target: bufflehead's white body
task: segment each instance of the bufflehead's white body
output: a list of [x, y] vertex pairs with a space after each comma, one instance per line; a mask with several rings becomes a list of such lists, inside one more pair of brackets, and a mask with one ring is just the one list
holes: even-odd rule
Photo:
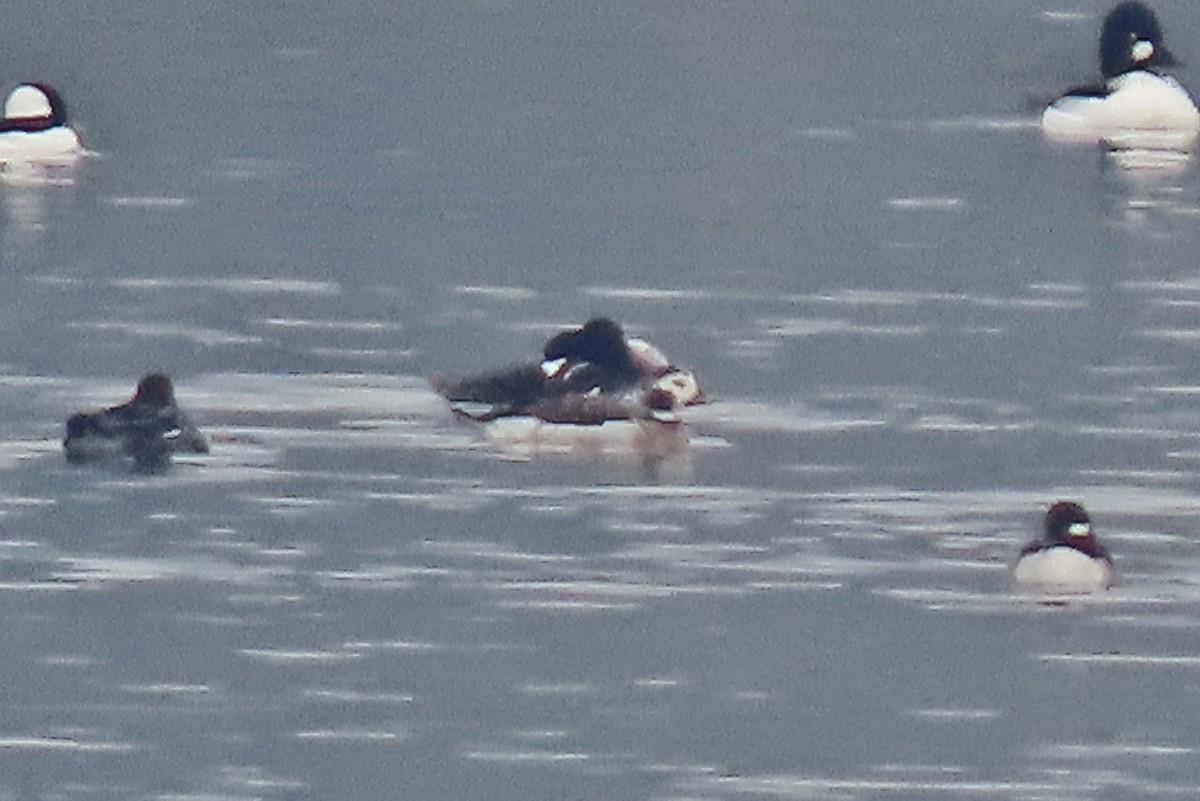
[[4, 105], [4, 115], [0, 122], [0, 166], [25, 162], [70, 162], [79, 158], [83, 152], [80, 138], [67, 122], [65, 104], [55, 90], [45, 84], [21, 84], [10, 93]]
[[1086, 511], [1080, 505], [1069, 502], [1058, 502], [1048, 510], [1044, 523], [1044, 536], [1024, 547], [1012, 573], [1013, 580], [1019, 588], [1056, 593], [1087, 593], [1107, 589], [1117, 581], [1111, 556], [1095, 535]]
[[1111, 564], [1105, 560], [1095, 558], [1069, 546], [1063, 545], [1044, 549], [1021, 557], [1013, 571], [1013, 580], [1020, 586], [1072, 592], [1090, 592], [1107, 588], [1113, 583], [1113, 570]]
[[1043, 111], [1041, 126], [1046, 135], [1058, 141], [1081, 144], [1103, 143], [1118, 148], [1142, 147], [1177, 150], [1190, 148], [1200, 133], [1200, 113], [1187, 90], [1174, 77], [1138, 70], [1121, 75], [1109, 81], [1110, 94], [1100, 96], [1067, 94]]
[[40, 161], [78, 158], [82, 153], [82, 148], [76, 132], [68, 127], [58, 127], [38, 132], [12, 131], [0, 132], [0, 162], [27, 161]]
[[1173, 65], [1176, 61], [1163, 42], [1161, 30], [1153, 12], [1140, 2], [1125, 2], [1114, 8], [1105, 19], [1100, 42], [1101, 71], [1106, 83], [1102, 85], [1071, 90], [1047, 107], [1041, 116], [1041, 126], [1047, 137], [1067, 143], [1104, 144], [1117, 148], [1136, 148], [1188, 150], [1200, 134], [1200, 113], [1192, 96], [1174, 77], [1157, 72], [1157, 68]]

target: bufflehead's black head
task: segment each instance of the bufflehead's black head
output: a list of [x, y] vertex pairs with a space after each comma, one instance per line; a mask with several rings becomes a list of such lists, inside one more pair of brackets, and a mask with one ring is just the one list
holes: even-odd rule
[[4, 105], [4, 120], [6, 127], [38, 130], [67, 124], [67, 113], [65, 103], [56, 90], [44, 83], [26, 83], [18, 86], [8, 95]]
[[566, 359], [570, 362], [586, 362], [604, 366], [627, 365], [630, 361], [623, 331], [619, 325], [606, 318], [593, 318], [578, 330], [562, 332], [548, 340], [544, 349], [544, 355], [547, 360]]
[[1045, 536], [1044, 544], [1049, 547], [1065, 545], [1094, 557], [1107, 558], [1107, 551], [1099, 542], [1092, 528], [1089, 516], [1081, 505], [1071, 502], [1059, 501], [1049, 508], [1044, 523]]
[[139, 382], [133, 402], [154, 407], [167, 407], [175, 404], [173, 392], [173, 385], [169, 377], [161, 373], [150, 373], [143, 377]]
[[1144, 4], [1134, 1], [1119, 4], [1105, 18], [1100, 41], [1100, 57], [1102, 74], [1108, 80], [1131, 70], [1174, 65], [1176, 61], [1163, 42], [1161, 28], [1153, 11]]

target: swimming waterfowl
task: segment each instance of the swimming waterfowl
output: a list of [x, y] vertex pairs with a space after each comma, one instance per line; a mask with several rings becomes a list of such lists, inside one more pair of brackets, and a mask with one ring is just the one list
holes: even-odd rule
[[498, 409], [511, 409], [517, 412], [550, 397], [567, 392], [569, 388], [564, 382], [553, 382], [540, 365], [536, 363], [512, 366], [459, 379], [449, 379], [439, 374], [432, 375], [428, 381], [436, 392], [453, 403], [474, 403], [491, 405]]
[[1088, 514], [1081, 505], [1072, 502], [1060, 501], [1050, 507], [1045, 516], [1043, 536], [1023, 547], [1013, 570], [1013, 579], [1017, 585], [1064, 592], [1089, 592], [1108, 588], [1115, 583], [1115, 570], [1111, 555], [1095, 534]]
[[208, 441], [177, 405], [171, 379], [163, 373], [149, 373], [139, 381], [134, 397], [126, 403], [97, 411], [76, 413], [67, 420], [63, 444], [68, 462], [79, 463], [97, 459], [130, 457], [139, 470], [157, 470], [168, 466], [172, 452], [209, 453]]
[[690, 443], [687, 427], [678, 413], [675, 398], [664, 390], [652, 389], [642, 394], [614, 393], [570, 394], [537, 403], [522, 415], [484, 416], [475, 420], [487, 423], [482, 430], [487, 441], [509, 458], [524, 460], [537, 456], [555, 455], [633, 461], [654, 472], [666, 464], [686, 466]]
[[545, 344], [541, 364], [524, 364], [454, 380], [436, 374], [430, 377], [431, 387], [462, 411], [460, 404], [480, 404], [489, 408], [465, 413], [476, 420], [491, 420], [509, 416], [531, 415], [543, 419], [549, 414], [559, 422], [592, 425], [596, 416], [609, 412], [619, 416], [608, 419], [630, 419], [623, 411], [638, 406], [640, 393], [655, 389], [670, 394], [680, 406], [706, 402], [694, 373], [674, 367], [660, 350], [642, 339], [626, 338], [620, 326], [606, 318], [593, 318], [582, 327], [554, 334]]
[[55, 89], [45, 83], [25, 83], [16, 87], [8, 96], [4, 104], [3, 117], [0, 121], [0, 165], [28, 161], [74, 159], [82, 153], [82, 146], [78, 135], [68, 122], [65, 102]]
[[546, 369], [551, 378], [566, 383], [572, 391], [586, 391], [617, 392], [633, 388], [650, 376], [644, 366], [644, 360], [637, 359], [627, 344], [625, 334], [619, 325], [607, 318], [595, 318], [588, 321], [580, 328], [562, 332], [550, 338], [543, 348]]
[[675, 425], [681, 422], [677, 412], [678, 400], [669, 392], [661, 388], [653, 387], [643, 393], [569, 393], [541, 399], [516, 411], [506, 407], [494, 408], [476, 414], [459, 407], [455, 412], [477, 422], [490, 422], [506, 417], [527, 416], [549, 423], [588, 426], [598, 426], [610, 421], [642, 421], [653, 424]]
[[1176, 63], [1173, 55], [1166, 47], [1157, 17], [1149, 7], [1136, 1], [1119, 3], [1105, 18], [1100, 39], [1100, 63], [1104, 83], [1072, 89], [1048, 106], [1041, 116], [1041, 126], [1046, 135], [1058, 141], [1081, 143], [1105, 143], [1117, 148], [1187, 149], [1200, 133], [1200, 115], [1193, 97], [1175, 78], [1159, 71]]

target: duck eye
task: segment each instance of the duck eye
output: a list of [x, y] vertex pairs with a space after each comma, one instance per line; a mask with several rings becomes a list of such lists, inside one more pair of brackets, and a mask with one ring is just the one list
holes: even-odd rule
[[1146, 61], [1154, 54], [1154, 47], [1152, 43], [1143, 39], [1134, 42], [1131, 48], [1131, 56], [1134, 62]]

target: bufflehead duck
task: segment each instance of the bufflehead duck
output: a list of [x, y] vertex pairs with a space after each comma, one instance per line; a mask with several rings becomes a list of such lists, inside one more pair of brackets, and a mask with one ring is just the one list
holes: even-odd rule
[[542, 404], [543, 413], [563, 417], [568, 409], [578, 410], [582, 424], [592, 424], [591, 417], [606, 408], [616, 411], [631, 403], [636, 404], [639, 392], [657, 390], [670, 394], [680, 406], [707, 402], [694, 373], [674, 367], [661, 351], [643, 339], [626, 338], [620, 326], [605, 318], [595, 318], [579, 328], [562, 332], [551, 337], [543, 347], [543, 363], [520, 365], [452, 381], [436, 374], [430, 377], [431, 387], [454, 404], [477, 403], [491, 408], [474, 413], [455, 408], [475, 419], [491, 419], [529, 414], [538, 416], [533, 407]]
[[3, 118], [0, 122], [0, 164], [31, 161], [75, 159], [82, 154], [82, 146], [78, 135], [68, 124], [65, 103], [55, 89], [44, 83], [26, 83], [18, 86], [9, 94], [4, 104]]
[[1115, 584], [1115, 571], [1111, 556], [1095, 535], [1087, 512], [1078, 503], [1059, 501], [1050, 507], [1045, 517], [1043, 537], [1030, 543], [1023, 548], [1013, 571], [1013, 580], [1019, 586], [1065, 592], [1089, 592], [1107, 588]]
[[1105, 17], [1100, 40], [1100, 64], [1105, 84], [1072, 89], [1046, 108], [1041, 117], [1042, 130], [1053, 140], [1078, 143], [1104, 143], [1117, 148], [1136, 148], [1184, 150], [1190, 147], [1200, 132], [1200, 113], [1191, 94], [1174, 78], [1159, 72], [1157, 68], [1175, 65], [1175, 60], [1163, 41], [1161, 29], [1154, 12], [1142, 3], [1134, 1], [1119, 4]]
[[163, 469], [170, 463], [170, 453], [177, 451], [208, 453], [209, 447], [206, 439], [176, 403], [171, 378], [161, 373], [150, 373], [142, 378], [132, 399], [124, 404], [97, 411], [76, 413], [67, 420], [64, 447], [68, 461], [74, 463], [107, 458], [132, 458], [137, 469], [147, 471]]

